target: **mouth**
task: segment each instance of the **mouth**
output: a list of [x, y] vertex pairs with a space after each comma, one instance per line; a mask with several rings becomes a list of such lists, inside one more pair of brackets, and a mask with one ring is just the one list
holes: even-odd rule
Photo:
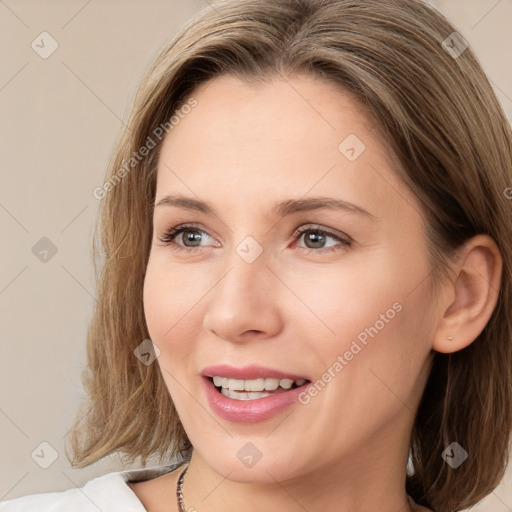
[[204, 368], [201, 374], [204, 384], [204, 389], [210, 409], [218, 416], [223, 419], [235, 423], [255, 423], [268, 420], [299, 401], [301, 396], [312, 383], [306, 376], [299, 374], [293, 374], [283, 370], [255, 365], [237, 367], [223, 364]]
[[216, 376], [206, 377], [213, 385], [217, 392], [230, 399], [244, 401], [252, 401], [287, 392], [298, 388], [307, 386], [311, 381], [308, 379], [298, 379], [282, 378], [282, 379], [270, 377], [246, 380]]

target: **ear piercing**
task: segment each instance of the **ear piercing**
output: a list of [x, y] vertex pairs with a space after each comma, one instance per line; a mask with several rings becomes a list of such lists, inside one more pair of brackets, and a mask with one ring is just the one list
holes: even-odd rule
[[445, 338], [446, 340], [451, 341], [454, 339], [450, 336], [449, 336]]

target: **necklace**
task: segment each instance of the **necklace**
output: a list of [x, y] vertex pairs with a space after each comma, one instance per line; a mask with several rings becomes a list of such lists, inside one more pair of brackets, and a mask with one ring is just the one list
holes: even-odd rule
[[179, 512], [186, 512], [184, 501], [182, 488], [185, 474], [188, 468], [188, 463], [187, 466], [181, 473], [177, 483], [177, 489], [176, 491], [177, 501]]
[[[188, 463], [187, 465], [180, 475], [179, 479], [178, 479], [176, 492], [178, 508], [179, 512], [186, 512], [186, 508], [184, 502], [183, 492], [182, 490], [184, 478], [188, 468]], [[412, 498], [409, 496], [407, 496], [408, 504], [412, 509]]]

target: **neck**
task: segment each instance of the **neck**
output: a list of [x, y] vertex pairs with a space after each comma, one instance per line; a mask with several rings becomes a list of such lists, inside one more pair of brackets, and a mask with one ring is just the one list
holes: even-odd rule
[[[206, 512], [229, 512], [233, 511], [256, 512], [263, 510], [279, 510], [283, 512], [351, 512], [355, 511], [411, 512], [405, 490], [405, 476], [408, 453], [408, 444], [398, 449], [391, 438], [378, 435], [379, 443], [371, 443], [352, 451], [340, 460], [329, 460], [327, 455], [323, 461], [320, 456], [309, 463], [307, 467], [301, 468], [288, 461], [273, 460], [271, 464], [257, 464], [250, 469], [244, 468], [238, 460], [211, 465], [194, 448], [182, 488], [186, 510], [200, 510]], [[392, 438], [402, 437], [402, 433], [393, 432]]]

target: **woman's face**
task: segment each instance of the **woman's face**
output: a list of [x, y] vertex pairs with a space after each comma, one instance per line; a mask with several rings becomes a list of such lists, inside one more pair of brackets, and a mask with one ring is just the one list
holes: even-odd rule
[[[145, 280], [144, 305], [150, 336], [161, 352], [157, 360], [182, 423], [196, 451], [215, 471], [241, 481], [275, 481], [302, 475], [312, 469], [351, 460], [350, 470], [363, 460], [403, 463], [407, 460], [410, 430], [432, 360], [431, 341], [436, 325], [429, 297], [431, 281], [419, 203], [395, 176], [387, 148], [377, 131], [347, 93], [315, 78], [294, 76], [262, 85], [249, 85], [231, 76], [222, 76], [202, 85], [193, 95], [198, 104], [186, 111], [165, 138], [159, 158], [152, 247]], [[207, 376], [238, 379], [220, 381], [234, 389], [219, 392]], [[277, 381], [280, 388], [250, 395], [239, 388], [275, 387]], [[188, 225], [182, 233], [166, 235], [171, 228]], [[243, 372], [249, 366], [265, 367], [259, 372]], [[287, 392], [285, 376], [296, 380]], [[210, 368], [222, 364], [235, 368]]]

